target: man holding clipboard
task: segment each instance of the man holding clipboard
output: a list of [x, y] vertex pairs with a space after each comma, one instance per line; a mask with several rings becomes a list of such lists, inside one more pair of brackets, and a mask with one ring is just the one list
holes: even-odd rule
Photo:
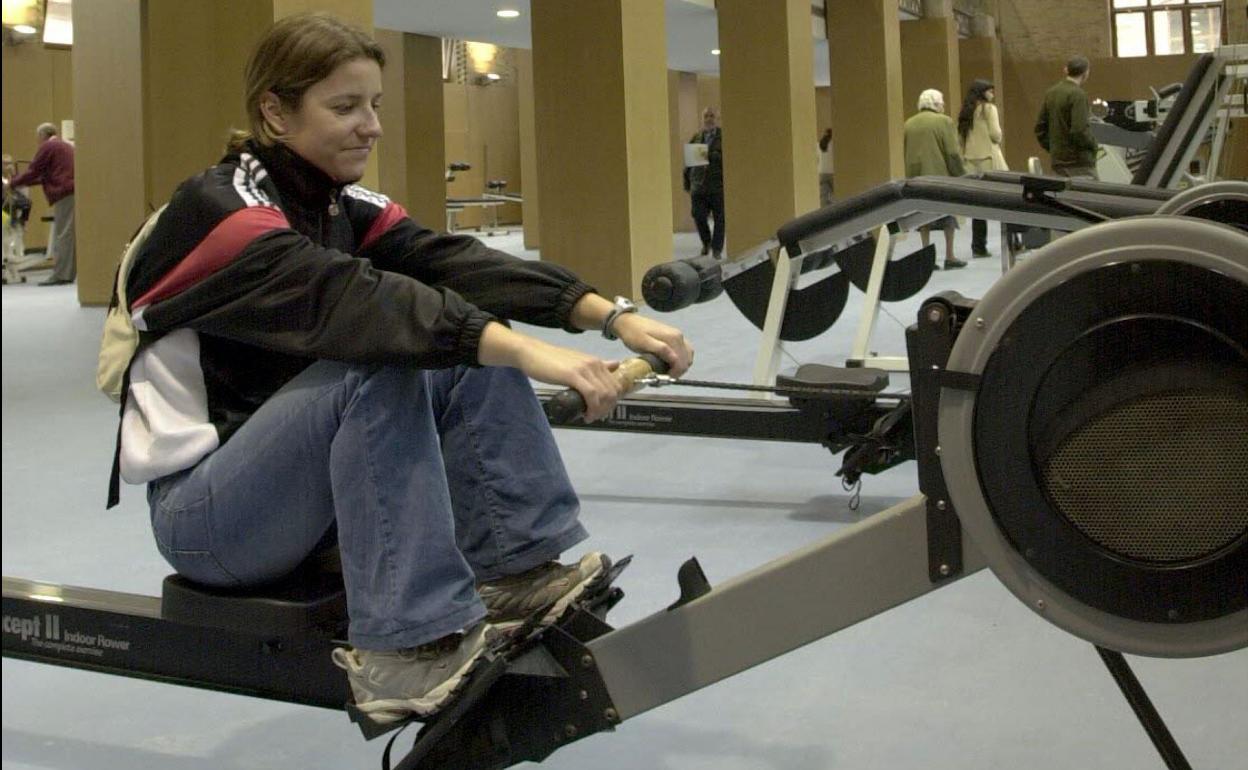
[[[690, 193], [692, 214], [702, 243], [701, 255], [712, 253], [715, 259], [722, 258], [725, 231], [721, 131], [717, 124], [717, 114], [713, 107], [707, 107], [703, 113], [703, 126], [684, 147], [685, 168], [683, 177], [684, 189]], [[708, 217], [713, 221], [713, 230], [708, 221]]]

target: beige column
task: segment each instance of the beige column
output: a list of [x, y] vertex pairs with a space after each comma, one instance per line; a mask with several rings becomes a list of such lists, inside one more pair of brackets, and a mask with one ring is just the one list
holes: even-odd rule
[[833, 159], [836, 175], [837, 197], [843, 199], [893, 178], [904, 177], [902, 83], [898, 5], [896, 0], [838, 0], [826, 4], [832, 97]]
[[145, 139], [143, 147], [146, 165], [146, 203], [151, 210], [165, 204], [178, 184], [221, 159], [231, 130], [249, 127], [244, 102], [244, 70], [252, 50], [273, 20], [271, 5], [251, 0], [222, 0], [212, 3], [186, 3], [179, 0], [146, 0], [143, 30], [143, 78]]
[[818, 206], [816, 133], [813, 88], [813, 46], [809, 3], [804, 0], [722, 0], [718, 3], [725, 190], [728, 253], [738, 254], [774, 236], [777, 229], [786, 222]]
[[380, 115], [383, 131], [377, 150], [380, 191], [403, 206], [416, 222], [439, 231], [445, 227], [445, 148], [441, 39], [379, 28], [376, 38], [386, 54], [387, 65], [383, 72], [383, 108]]
[[425, 226], [438, 231], [445, 229], [446, 182], [445, 178], [446, 164], [441, 38], [410, 34], [403, 34], [404, 92], [394, 95], [404, 102], [404, 137], [406, 146], [405, 161], [407, 193], [406, 207], [413, 218]]
[[411, 211], [411, 205], [408, 198], [407, 169], [408, 140], [406, 134], [406, 85], [404, 54], [404, 32], [377, 28], [375, 37], [385, 54], [387, 65], [382, 72], [383, 106], [380, 116], [383, 134], [376, 147], [379, 163], [379, 191]]
[[666, 43], [663, 0], [536, 0], [531, 4], [535, 117], [541, 205], [540, 236], [543, 259], [568, 266], [605, 295], [619, 294], [640, 297], [640, 280], [649, 267], [671, 259], [670, 149], [667, 108]]
[[683, 188], [684, 154], [683, 149], [685, 144], [701, 125], [698, 99], [698, 76], [693, 73], [668, 71], [668, 114], [671, 134], [672, 160], [672, 211], [674, 232], [691, 232], [696, 229], [691, 214], [691, 204], [689, 195]]
[[903, 114], [908, 117], [917, 111], [917, 100], [922, 91], [931, 88], [941, 91], [944, 97], [947, 113], [956, 116], [963, 97], [957, 28], [950, 0], [924, 3], [925, 19], [900, 22], [900, 37], [903, 79]]
[[540, 244], [540, 192], [538, 178], [532, 54], [528, 49], [514, 49], [517, 76], [520, 156], [522, 207], [523, 243], [525, 249], [536, 250]]
[[79, 302], [85, 305], [103, 305], [109, 302], [115, 272], [123, 247], [145, 214], [144, 134], [143, 111], [141, 20], [142, 4], [136, 0], [98, 0], [73, 5], [74, 38], [73, 61], [75, 140], [75, 227]]

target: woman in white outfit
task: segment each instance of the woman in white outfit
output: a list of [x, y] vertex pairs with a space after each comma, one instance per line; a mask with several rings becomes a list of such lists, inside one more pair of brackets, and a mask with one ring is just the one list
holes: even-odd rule
[[[994, 103], [995, 91], [993, 84], [985, 80], [976, 79], [969, 88], [958, 117], [958, 131], [968, 171], [979, 173], [995, 170], [1008, 170], [1001, 148], [1002, 132], [998, 111]], [[976, 218], [972, 223], [972, 253], [974, 257], [986, 257], [991, 256], [987, 249], [987, 222]]]

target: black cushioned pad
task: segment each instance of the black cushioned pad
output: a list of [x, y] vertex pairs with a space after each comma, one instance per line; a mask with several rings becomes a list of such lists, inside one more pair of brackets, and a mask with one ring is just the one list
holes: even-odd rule
[[[1066, 182], [1068, 191], [1122, 196], [1165, 202], [1175, 195], [1176, 191], [1172, 190], [1147, 187], [1135, 184], [1118, 184], [1085, 179], [1072, 179], [1061, 177], [1048, 177]], [[1022, 184], [1022, 178], [1027, 175], [1018, 172], [998, 171], [990, 171], [969, 178], [979, 178], [985, 181], [1015, 184]]]
[[847, 368], [818, 364], [802, 364], [793, 375], [779, 375], [776, 379], [777, 390], [783, 390], [786, 386], [795, 387], [822, 387], [880, 392], [889, 384], [888, 372], [873, 368]]
[[[809, 213], [789, 222], [779, 229], [776, 237], [783, 246], [795, 250], [800, 241], [835, 227], [859, 220], [859, 231], [866, 231], [899, 218], [884, 210], [899, 202], [914, 202], [916, 212], [924, 201], [951, 203], [996, 209], [1002, 212], [1029, 212], [1048, 215], [1055, 212], [1043, 204], [1023, 201], [1022, 175], [997, 172], [990, 180], [983, 175], [959, 177], [928, 176], [889, 182]], [[1154, 213], [1161, 202], [1172, 197], [1174, 191], [1147, 191], [1138, 186], [1087, 182], [1071, 184], [1066, 191], [1057, 194], [1059, 199], [1114, 219]]]

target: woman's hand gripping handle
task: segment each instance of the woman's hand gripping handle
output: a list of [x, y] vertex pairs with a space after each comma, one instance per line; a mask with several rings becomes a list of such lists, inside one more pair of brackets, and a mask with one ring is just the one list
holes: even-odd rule
[[[669, 368], [665, 361], [652, 354], [644, 354], [622, 361], [613, 373], [624, 393], [635, 391], [641, 387], [640, 380], [652, 374], [665, 374]], [[577, 390], [569, 388], [554, 396], [544, 404], [544, 410], [551, 423], [556, 425], [567, 424], [578, 418], [583, 417], [586, 407], [585, 400]]]

